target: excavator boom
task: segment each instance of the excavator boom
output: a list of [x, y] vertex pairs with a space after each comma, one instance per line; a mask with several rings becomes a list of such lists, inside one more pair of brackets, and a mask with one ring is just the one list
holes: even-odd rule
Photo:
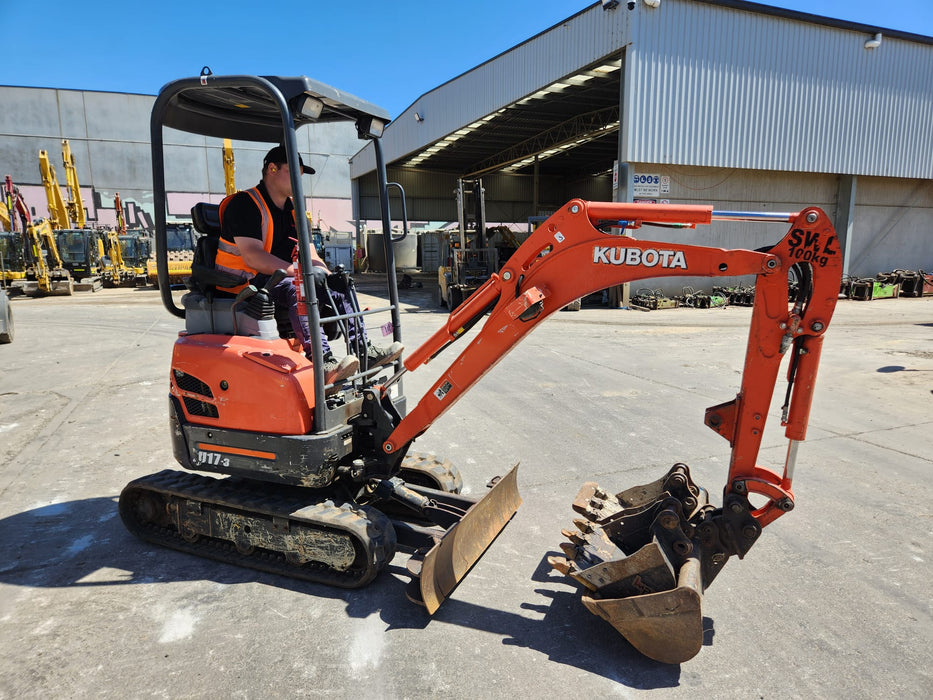
[[49, 217], [52, 228], [56, 230], [72, 229], [72, 222], [56, 176], [54, 167], [50, 162], [47, 151], [40, 149], [39, 156], [40, 170], [42, 181], [46, 194], [49, 212]]
[[[756, 291], [742, 381], [736, 398], [706, 410], [705, 424], [728, 440], [732, 450], [722, 509], [710, 505], [705, 491], [694, 484], [685, 465], [677, 465], [660, 481], [611, 495], [594, 484], [585, 484], [573, 507], [586, 518], [576, 521], [579, 532], [567, 533], [566, 558], [553, 558], [552, 565], [587, 587], [586, 606], [608, 620], [645, 654], [670, 663], [686, 660], [698, 652], [703, 639], [699, 604], [702, 593], [731, 555], [744, 556], [764, 527], [794, 507], [792, 480], [798, 444], [805, 436], [823, 338], [834, 309], [841, 282], [841, 255], [832, 224], [822, 209], [810, 208], [790, 214], [717, 212], [711, 207], [588, 202], [574, 199], [543, 223], [500, 270], [449, 316], [448, 323], [405, 359], [403, 373], [425, 365], [489, 313], [483, 327], [408, 415], [400, 420], [381, 447], [387, 457], [404, 453], [417, 438], [540, 322], [575, 299], [612, 286], [640, 279], [673, 276], [756, 276]], [[654, 224], [693, 227], [717, 220], [777, 221], [790, 225], [785, 236], [774, 245], [761, 250], [727, 249], [640, 240], [608, 232]], [[756, 463], [780, 366], [786, 356], [788, 360], [788, 390], [781, 421], [790, 444], [784, 466], [775, 469]], [[796, 298], [790, 299], [788, 276], [792, 269], [800, 282]]]
[[68, 192], [68, 200], [66, 204], [68, 214], [76, 227], [81, 228], [86, 227], [86, 217], [74, 158], [68, 140], [62, 140], [62, 154], [66, 177], [66, 184]]
[[[24, 232], [32, 222], [30, 211], [18, 188], [14, 184], [10, 175], [6, 175], [3, 187], [3, 204], [0, 210], [0, 219], [5, 230], [12, 232]], [[17, 215], [20, 220], [17, 226]]]
[[237, 191], [235, 181], [235, 159], [231, 139], [224, 139], [222, 150], [225, 190], [226, 195], [232, 195]]

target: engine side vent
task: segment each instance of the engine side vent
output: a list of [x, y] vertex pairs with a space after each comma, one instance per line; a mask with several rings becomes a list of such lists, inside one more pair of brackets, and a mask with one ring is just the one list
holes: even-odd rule
[[219, 414], [216, 406], [208, 402], [199, 400], [186, 396], [183, 398], [188, 415], [212, 418], [218, 418]]
[[176, 384], [180, 390], [196, 394], [210, 398], [214, 398], [210, 388], [207, 384], [193, 376], [178, 370], [174, 370], [174, 377]]

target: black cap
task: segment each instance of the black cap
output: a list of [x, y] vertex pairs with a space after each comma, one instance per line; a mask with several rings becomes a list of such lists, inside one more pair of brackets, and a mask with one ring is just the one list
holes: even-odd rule
[[[285, 147], [282, 144], [271, 149], [266, 155], [263, 162], [263, 172], [269, 163], [276, 163], [274, 164], [286, 163], [288, 160]], [[302, 172], [305, 174], [315, 174], [315, 170], [309, 166], [305, 166], [299, 154], [299, 160]]]

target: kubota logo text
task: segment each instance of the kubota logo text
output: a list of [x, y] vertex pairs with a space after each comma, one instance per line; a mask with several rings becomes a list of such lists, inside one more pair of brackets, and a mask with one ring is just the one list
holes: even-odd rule
[[601, 264], [653, 267], [657, 266], [670, 269], [687, 269], [686, 259], [683, 251], [629, 248], [594, 246], [593, 263]]

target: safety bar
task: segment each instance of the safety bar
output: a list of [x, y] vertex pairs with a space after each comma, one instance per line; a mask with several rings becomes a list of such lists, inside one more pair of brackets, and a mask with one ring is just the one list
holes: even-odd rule
[[342, 320], [370, 315], [393, 310], [394, 306], [387, 306], [373, 309], [368, 309], [346, 314], [330, 315], [322, 318], [322, 322], [325, 324]]

